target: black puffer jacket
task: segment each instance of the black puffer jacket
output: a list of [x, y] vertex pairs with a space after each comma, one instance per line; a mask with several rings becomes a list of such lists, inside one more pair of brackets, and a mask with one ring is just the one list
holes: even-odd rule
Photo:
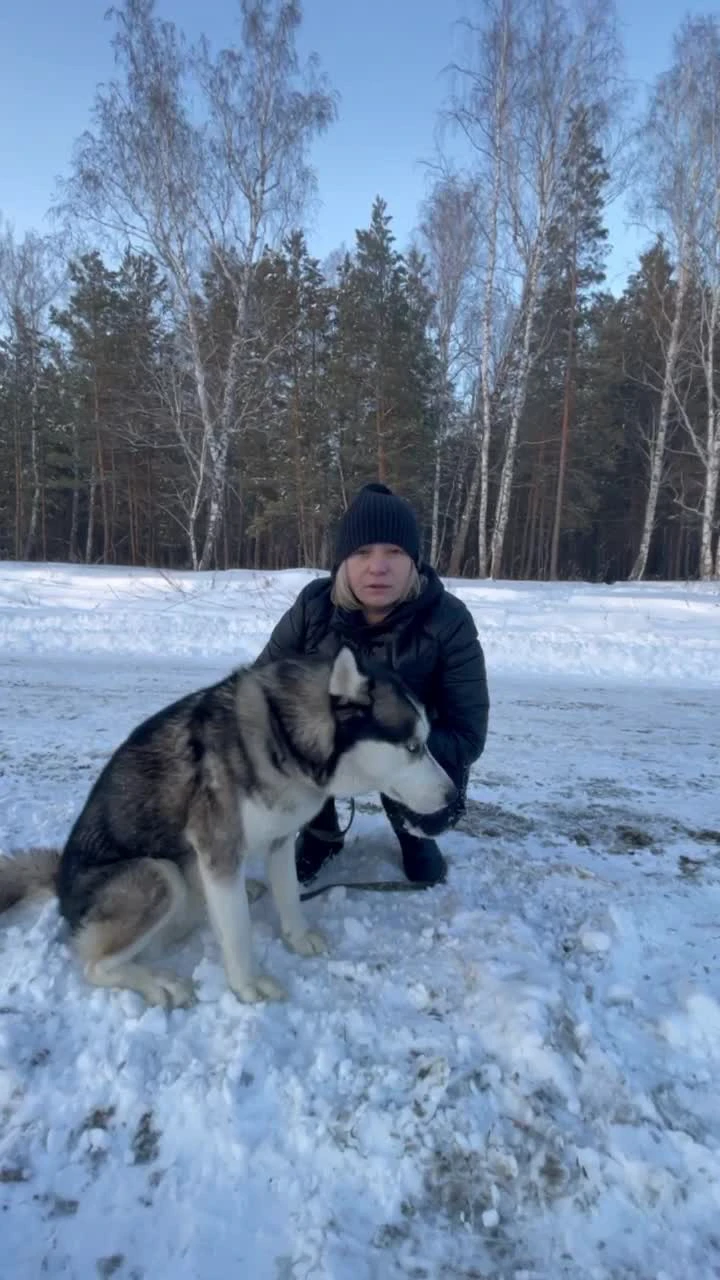
[[297, 654], [335, 656], [344, 643], [394, 669], [427, 708], [432, 727], [428, 747], [457, 784], [463, 788], [469, 767], [483, 752], [487, 732], [489, 701], [484, 658], [473, 619], [465, 605], [447, 591], [433, 569], [422, 565], [420, 571], [425, 585], [419, 597], [396, 607], [381, 624], [369, 626], [360, 612], [348, 612], [335, 607], [331, 600], [331, 578], [321, 578], [308, 584], [277, 625], [256, 663], [260, 664]]

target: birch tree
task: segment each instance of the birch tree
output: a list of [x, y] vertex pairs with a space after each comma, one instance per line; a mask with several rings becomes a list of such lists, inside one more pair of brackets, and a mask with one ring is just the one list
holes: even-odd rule
[[631, 580], [641, 579], [646, 572], [664, 468], [669, 426], [677, 405], [674, 384], [680, 354], [693, 259], [696, 257], [707, 178], [705, 167], [708, 158], [702, 101], [704, 92], [702, 77], [704, 24], [687, 21], [675, 38], [673, 65], [657, 79], [641, 134], [637, 176], [636, 210], [665, 238], [676, 265], [675, 303], [666, 347], [658, 418], [650, 445], [647, 495], [642, 531], [638, 550], [630, 575]]
[[[468, 60], [457, 69], [461, 91], [451, 113], [475, 156], [475, 173], [487, 199], [482, 218], [486, 239], [481, 286], [482, 334], [478, 365], [482, 412], [479, 453], [459, 534], [460, 544], [466, 536], [478, 495], [481, 503], [478, 514], [480, 574], [487, 572], [488, 476], [493, 415], [499, 411], [491, 375], [494, 332], [498, 326], [498, 304], [511, 291], [515, 310], [513, 366], [507, 380], [506, 427], [489, 550], [489, 569], [494, 577], [501, 572], [520, 425], [531, 367], [541, 270], [551, 227], [558, 213], [564, 157], [569, 145], [573, 106], [582, 101], [600, 117], [610, 118], [619, 56], [613, 5], [602, 0], [586, 0], [572, 5], [562, 0], [478, 0], [476, 19], [465, 24], [472, 40]], [[462, 557], [462, 546], [456, 546], [453, 558], [457, 563]]]
[[448, 174], [437, 181], [425, 205], [419, 233], [427, 256], [429, 283], [434, 299], [434, 326], [439, 358], [439, 378], [443, 399], [438, 414], [439, 427], [436, 435], [432, 497], [430, 563], [437, 568], [441, 550], [440, 502], [444, 446], [448, 435], [453, 385], [462, 379], [466, 354], [463, 341], [462, 323], [472, 272], [477, 260], [478, 225], [477, 220], [477, 194], [473, 185], [454, 174]]
[[[239, 0], [242, 33], [240, 45], [213, 53], [204, 39], [192, 47], [173, 23], [159, 20], [153, 0], [129, 0], [112, 11], [117, 78], [97, 90], [92, 127], [77, 143], [72, 175], [66, 186], [64, 208], [74, 216], [98, 225], [125, 244], [154, 255], [174, 289], [177, 313], [195, 393], [199, 432], [182, 434], [181, 445], [189, 451], [194, 487], [187, 524], [193, 568], [204, 569], [212, 563], [222, 518], [230, 441], [243, 427], [242, 363], [250, 342], [250, 292], [257, 264], [266, 245], [277, 245], [298, 218], [315, 180], [306, 158], [309, 144], [334, 118], [335, 104], [313, 58], [302, 67], [295, 46], [302, 13], [298, 0]], [[224, 274], [233, 300], [232, 322], [220, 357], [204, 343], [204, 307], [200, 277], [207, 269]]]
[[[697, 303], [692, 309], [683, 330], [684, 344], [684, 361], [677, 360], [673, 369], [671, 384], [673, 407], [683, 426], [690, 445], [700, 462], [702, 471], [702, 496], [699, 508], [690, 507], [679, 498], [679, 505], [697, 515], [700, 523], [699, 574], [704, 581], [719, 575], [720, 561], [713, 556], [720, 471], [720, 397], [718, 393], [718, 356], [720, 349], [720, 229], [715, 246], [702, 246], [712, 252], [698, 254], [695, 264], [697, 272], [695, 279]], [[698, 399], [687, 392], [687, 367], [689, 363], [692, 372], [699, 373], [704, 403], [704, 415], [698, 420]]]
[[593, 291], [604, 279], [607, 232], [602, 223], [603, 189], [609, 177], [602, 153], [594, 144], [592, 123], [583, 107], [573, 109], [564, 166], [561, 219], [550, 232], [549, 292], [557, 307], [555, 319], [565, 349], [558, 467], [551, 541], [549, 575], [552, 580], [558, 577], [559, 553], [572, 420], [576, 401], [575, 368], [582, 323], [586, 318]]
[[720, 536], [718, 536], [715, 556], [713, 560], [713, 541], [717, 527], [717, 512], [720, 475], [720, 398], [718, 392], [718, 355], [720, 348], [720, 218], [715, 230], [716, 242], [711, 276], [702, 291], [703, 311], [699, 336], [701, 359], [705, 391], [705, 435], [703, 440], [700, 433], [690, 430], [690, 436], [694, 447], [703, 464], [705, 476], [701, 522], [700, 574], [702, 580], [720, 576]]
[[459, 88], [449, 114], [470, 147], [476, 204], [476, 221], [481, 241], [477, 286], [480, 303], [480, 343], [474, 413], [480, 409], [479, 437], [470, 483], [451, 555], [449, 571], [453, 576], [461, 570], [470, 525], [479, 499], [478, 526], [478, 575], [484, 577], [487, 571], [487, 521], [489, 486], [489, 467], [494, 379], [493, 372], [493, 343], [497, 320], [497, 273], [501, 249], [504, 204], [515, 176], [512, 118], [521, 90], [522, 69], [518, 64], [516, 48], [519, 17], [517, 0], [491, 0], [483, 5], [480, 20], [463, 22], [468, 41], [468, 61], [455, 67]]
[[510, 186], [510, 213], [513, 242], [523, 279], [519, 311], [521, 336], [512, 383], [508, 427], [493, 524], [490, 567], [493, 578], [500, 575], [508, 520], [520, 422], [526, 400], [531, 363], [532, 340], [538, 304], [540, 271], [547, 248], [550, 229], [558, 214], [562, 196], [564, 159], [573, 145], [577, 118], [572, 108], [582, 100], [599, 119], [611, 120], [617, 94], [617, 71], [620, 61], [614, 6], [604, 0], [589, 0], [569, 6], [560, 0], [536, 0], [530, 6], [522, 35], [523, 89], [519, 105], [516, 150], [516, 181]]
[[687, 26], [687, 38], [692, 40], [698, 61], [696, 82], [701, 99], [699, 109], [702, 144], [707, 156], [703, 168], [702, 196], [696, 255], [700, 288], [701, 310], [697, 346], [704, 387], [705, 409], [704, 432], [687, 423], [692, 444], [702, 463], [704, 474], [704, 487], [701, 517], [700, 576], [705, 579], [720, 575], [720, 535], [714, 559], [713, 554], [720, 475], [720, 397], [718, 384], [720, 353], [720, 25], [716, 18], [695, 19]]
[[[43, 343], [43, 330], [51, 303], [57, 295], [64, 279], [64, 266], [58, 254], [57, 244], [33, 231], [28, 231], [19, 243], [7, 225], [0, 233], [0, 320], [9, 336], [11, 345], [25, 349], [29, 366], [29, 431], [30, 467], [32, 480], [30, 510], [24, 541], [23, 557], [28, 560], [33, 552], [38, 532], [42, 487], [40, 444], [42, 425], [38, 405], [42, 372], [41, 350]], [[16, 487], [22, 482], [22, 441], [16, 442]], [[21, 494], [16, 492], [16, 510], [21, 509]]]

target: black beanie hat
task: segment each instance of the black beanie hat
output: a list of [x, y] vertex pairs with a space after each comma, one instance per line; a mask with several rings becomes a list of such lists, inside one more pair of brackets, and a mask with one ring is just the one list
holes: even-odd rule
[[417, 565], [419, 557], [420, 537], [416, 519], [411, 506], [382, 483], [369, 483], [360, 490], [342, 517], [338, 527], [336, 539], [336, 563], [340, 563], [362, 547], [375, 543], [391, 544], [402, 548]]

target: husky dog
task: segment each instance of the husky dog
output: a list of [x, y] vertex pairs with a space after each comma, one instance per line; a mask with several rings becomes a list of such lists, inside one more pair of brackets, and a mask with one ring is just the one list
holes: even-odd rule
[[324, 951], [324, 937], [308, 928], [302, 912], [294, 856], [294, 837], [331, 796], [352, 796], [379, 790], [418, 813], [432, 813], [455, 800], [456, 787], [426, 748], [429, 726], [425, 712], [398, 678], [385, 669], [361, 666], [346, 646], [333, 662], [315, 658], [285, 659], [260, 668], [241, 668], [222, 681], [179, 700], [142, 723], [113, 754], [94, 785], [62, 851], [40, 850], [0, 861], [0, 910], [39, 890], [55, 890], [90, 983], [136, 990], [151, 1004], [183, 1005], [191, 998], [191, 988], [177, 977], [148, 968], [140, 959], [148, 945], [184, 935], [197, 920], [196, 907], [204, 904], [221, 949], [229, 986], [243, 1002], [283, 998], [285, 993], [273, 978], [253, 972], [245, 875], [247, 854], [266, 854], [270, 884], [286, 945], [303, 956]]

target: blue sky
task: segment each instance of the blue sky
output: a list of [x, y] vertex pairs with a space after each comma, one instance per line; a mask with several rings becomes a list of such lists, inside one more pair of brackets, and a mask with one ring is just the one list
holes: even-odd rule
[[[309, 234], [310, 248], [321, 258], [343, 243], [352, 247], [356, 227], [367, 225], [373, 198], [379, 193], [387, 200], [400, 248], [408, 241], [427, 182], [424, 161], [431, 157], [437, 112], [448, 90], [442, 72], [455, 51], [454, 20], [469, 7], [460, 0], [305, 0], [305, 18], [301, 40], [303, 51], [315, 50], [340, 97], [339, 121], [315, 147], [314, 160], [318, 172], [320, 201]], [[105, 0], [6, 0], [0, 13], [0, 211], [20, 235], [29, 227], [45, 228], [44, 213], [53, 199], [55, 176], [67, 171], [73, 141], [88, 123], [96, 82], [111, 75], [110, 24], [104, 20]], [[687, 10], [685, 5], [651, 0], [620, 0], [628, 73], [638, 83], [648, 83], [669, 63], [673, 33]], [[233, 0], [160, 0], [159, 9], [193, 36], [204, 31], [215, 46], [232, 41], [237, 8]], [[627, 229], [621, 207], [610, 210], [609, 225], [614, 248], [609, 265], [609, 283], [619, 289], [645, 238]]]

